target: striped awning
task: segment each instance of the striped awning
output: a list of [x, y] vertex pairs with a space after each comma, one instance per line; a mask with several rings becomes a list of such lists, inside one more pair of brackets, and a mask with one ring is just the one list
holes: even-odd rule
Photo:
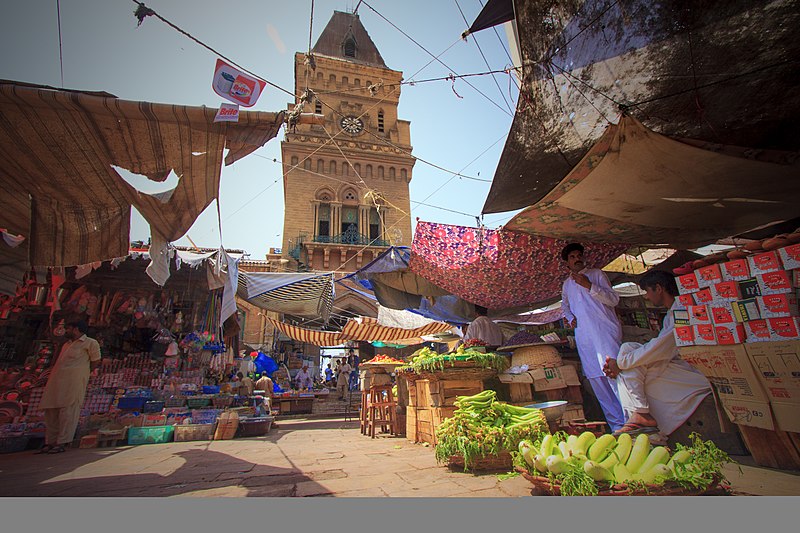
[[248, 272], [239, 271], [238, 280], [237, 295], [260, 308], [281, 313], [308, 318], [323, 318], [326, 322], [330, 314], [334, 298], [333, 273], [294, 273]]
[[305, 343], [312, 344], [318, 346], [338, 346], [344, 343], [345, 339], [342, 337], [341, 333], [312, 330], [280, 322], [268, 317], [268, 321], [279, 331], [283, 333], [292, 339]]

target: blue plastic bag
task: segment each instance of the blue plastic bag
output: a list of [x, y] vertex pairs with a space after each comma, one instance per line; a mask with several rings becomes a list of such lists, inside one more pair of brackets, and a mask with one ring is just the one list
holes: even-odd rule
[[263, 372], [266, 372], [269, 377], [279, 368], [278, 364], [269, 356], [261, 352], [260, 351], [254, 360], [257, 375], [259, 375]]

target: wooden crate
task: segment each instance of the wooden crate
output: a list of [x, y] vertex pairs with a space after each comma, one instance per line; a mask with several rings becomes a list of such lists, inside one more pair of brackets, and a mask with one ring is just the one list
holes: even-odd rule
[[772, 431], [748, 426], [738, 425], [739, 430], [743, 440], [751, 454], [755, 463], [761, 466], [785, 470], [800, 470], [800, 436], [796, 433], [791, 434], [783, 431]]
[[453, 406], [455, 401], [458, 396], [472, 396], [484, 391], [483, 382], [476, 380], [448, 380], [440, 382], [444, 388], [440, 390], [441, 402], [441, 406], [445, 407], [449, 407]]
[[440, 407], [442, 408], [419, 409], [408, 409], [406, 415], [406, 437], [414, 442], [427, 442], [434, 445], [437, 443], [435, 432], [445, 419], [451, 417], [456, 409], [455, 407]]
[[526, 403], [528, 404], [533, 403], [533, 390], [531, 384], [523, 383], [510, 383], [508, 384], [510, 395], [510, 399], [512, 403]]
[[[414, 401], [409, 403], [417, 408], [452, 407], [458, 396], [471, 396], [479, 393], [484, 390], [482, 381], [477, 380], [417, 380], [413, 389], [414, 397]], [[412, 389], [409, 389], [409, 396], [411, 396]]]
[[409, 441], [414, 442], [419, 442], [417, 428], [416, 408], [409, 407], [406, 412], [406, 437]]

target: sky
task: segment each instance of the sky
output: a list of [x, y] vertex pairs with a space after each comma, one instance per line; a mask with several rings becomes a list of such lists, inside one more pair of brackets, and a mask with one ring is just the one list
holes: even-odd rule
[[[28, 0], [7, 5], [0, 20], [0, 78], [72, 89], [109, 92], [122, 99], [218, 108], [224, 100], [213, 92], [211, 82], [217, 56], [156, 18], [148, 16], [138, 28], [133, 0]], [[501, 74], [410, 85], [402, 87], [398, 114], [400, 119], [411, 120], [412, 154], [451, 171], [491, 181], [511, 125], [517, 94], [511, 75]], [[307, 51], [310, 26], [315, 43], [334, 11], [352, 11], [358, 1], [316, 0], [311, 24], [312, 1], [240, 0], [225, 2], [206, 0], [151, 0], [145, 3], [161, 16], [249, 70], [287, 90], [293, 90], [293, 53]], [[402, 71], [406, 81], [499, 70], [511, 66], [505, 28], [483, 30], [465, 41], [459, 38], [480, 11], [485, 0], [371, 0], [357, 9], [361, 20], [390, 69]], [[220, 199], [224, 247], [245, 250], [252, 259], [263, 259], [270, 247], [281, 247], [284, 203], [280, 160], [281, 133], [248, 157], [222, 169]], [[413, 229], [417, 220], [475, 226], [491, 183], [464, 179], [417, 161], [410, 186]], [[215, 248], [220, 245], [216, 206], [212, 203], [177, 244]], [[286, 109], [294, 103], [288, 94], [268, 86], [252, 110], [273, 112]], [[177, 177], [160, 184], [125, 176], [143, 192], [160, 192], [175, 186]], [[144, 219], [133, 209], [131, 240], [147, 240], [150, 231]], [[515, 212], [486, 215], [481, 223], [490, 228], [502, 226]], [[446, 64], [435, 61], [422, 47]], [[417, 201], [437, 207], [420, 206]], [[61, 36], [59, 47], [59, 8]]]

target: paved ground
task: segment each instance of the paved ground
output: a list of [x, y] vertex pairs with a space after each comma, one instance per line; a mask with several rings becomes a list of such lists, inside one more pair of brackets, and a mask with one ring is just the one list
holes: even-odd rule
[[[335, 420], [284, 420], [265, 437], [224, 441], [192, 442], [120, 447], [111, 449], [72, 449], [61, 455], [37, 455], [30, 451], [0, 456], [0, 496], [31, 496], [156, 497], [189, 496], [193, 497], [298, 496], [379, 497], [513, 497], [530, 496], [530, 484], [520, 477], [499, 481], [496, 474], [473, 476], [437, 465], [432, 448], [410, 443], [404, 438], [379, 437], [374, 440], [359, 434], [358, 422]], [[743, 465], [743, 476], [733, 467], [726, 472], [736, 493], [759, 495], [800, 495], [800, 475]]]

